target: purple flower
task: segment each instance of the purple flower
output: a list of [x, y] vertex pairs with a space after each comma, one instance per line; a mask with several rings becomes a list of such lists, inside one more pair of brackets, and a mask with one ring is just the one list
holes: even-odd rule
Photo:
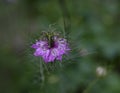
[[54, 60], [60, 60], [61, 61], [62, 60], [62, 56], [65, 54], [67, 54], [70, 49], [68, 46], [67, 40], [63, 38], [59, 38], [58, 36], [53, 36], [52, 39], [51, 43], [48, 39], [36, 41], [36, 43], [32, 45], [32, 49], [33, 47], [35, 49], [34, 56], [36, 56], [40, 57], [41, 56], [47, 64], [48, 61], [49, 62], [54, 62]]

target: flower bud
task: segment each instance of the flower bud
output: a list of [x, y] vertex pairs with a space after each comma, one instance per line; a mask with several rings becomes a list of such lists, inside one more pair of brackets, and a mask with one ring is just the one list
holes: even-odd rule
[[96, 68], [96, 73], [98, 77], [102, 77], [106, 76], [107, 72], [106, 68], [105, 68], [101, 66], [100, 66]]

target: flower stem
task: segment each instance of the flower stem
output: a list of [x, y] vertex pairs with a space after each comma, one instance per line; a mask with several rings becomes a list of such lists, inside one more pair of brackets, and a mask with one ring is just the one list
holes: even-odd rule
[[44, 77], [45, 79], [44, 75], [43, 66], [41, 58], [40, 59], [40, 70], [41, 82], [41, 87], [43, 87], [44, 81]]
[[94, 80], [93, 80], [83, 92], [84, 93], [89, 93], [89, 92], [91, 89], [96, 83], [99, 79], [97, 78]]
[[65, 36], [64, 34], [65, 37], [63, 37], [68, 39], [68, 37], [70, 30], [71, 27], [70, 16], [66, 5], [66, 1], [64, 0], [59, 0], [59, 4], [62, 12], [63, 18], [64, 28], [64, 32]]

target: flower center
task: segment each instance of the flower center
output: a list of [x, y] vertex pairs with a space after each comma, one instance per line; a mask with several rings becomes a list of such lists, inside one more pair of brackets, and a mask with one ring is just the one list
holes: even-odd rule
[[44, 34], [46, 38], [45, 39], [47, 40], [49, 49], [56, 47], [55, 34], [56, 33], [51, 32], [48, 32], [44, 33]]
[[50, 48], [54, 48], [55, 46], [55, 42], [53, 41], [52, 40], [49, 44]]

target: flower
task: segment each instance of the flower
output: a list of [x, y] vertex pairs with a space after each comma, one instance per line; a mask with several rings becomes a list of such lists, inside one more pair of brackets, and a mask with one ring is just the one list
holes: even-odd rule
[[36, 43], [32, 45], [32, 49], [33, 47], [35, 49], [34, 56], [41, 57], [43, 58], [46, 63], [51, 62], [55, 62], [53, 61], [57, 60], [61, 61], [62, 60], [62, 56], [65, 54], [67, 54], [70, 49], [68, 46], [68, 43], [66, 39], [58, 37], [59, 36], [50, 36], [49, 40], [47, 36], [47, 39], [41, 40], [36, 41]]

